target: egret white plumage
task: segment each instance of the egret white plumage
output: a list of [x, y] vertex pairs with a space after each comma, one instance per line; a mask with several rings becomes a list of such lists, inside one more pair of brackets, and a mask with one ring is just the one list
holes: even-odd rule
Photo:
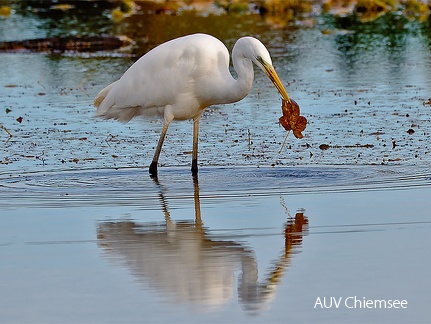
[[170, 123], [174, 120], [182, 120], [193, 119], [193, 144], [191, 172], [197, 174], [198, 139], [199, 121], [205, 108], [212, 105], [237, 102], [247, 96], [251, 89], [254, 77], [253, 63], [262, 69], [268, 76], [285, 100], [291, 101], [273, 66], [269, 52], [258, 39], [251, 37], [243, 37], [237, 40], [232, 51], [232, 59], [234, 68], [237, 74], [236, 80], [229, 71], [229, 52], [225, 45], [215, 37], [204, 34], [194, 34], [171, 40], [156, 47], [144, 55], [129, 68], [120, 79], [105, 87], [95, 98], [94, 104], [97, 108], [97, 116], [127, 122], [136, 116], [160, 114], [164, 119], [164, 123], [159, 140], [149, 171], [152, 176], [157, 176], [157, 166], [164, 139]]

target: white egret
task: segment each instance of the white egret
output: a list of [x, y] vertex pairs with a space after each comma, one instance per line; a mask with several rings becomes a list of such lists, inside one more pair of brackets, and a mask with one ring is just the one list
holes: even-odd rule
[[215, 37], [204, 34], [194, 34], [171, 40], [156, 47], [144, 55], [129, 68], [120, 79], [105, 87], [95, 98], [94, 104], [97, 108], [97, 116], [105, 118], [112, 118], [123, 122], [127, 122], [137, 116], [153, 115], [158, 114], [164, 117], [164, 122], [159, 141], [149, 171], [152, 176], [157, 176], [157, 165], [164, 139], [170, 123], [174, 120], [182, 120], [193, 119], [193, 130], [192, 173], [197, 174], [198, 137], [199, 121], [205, 108], [211, 105], [237, 102], [247, 96], [251, 89], [254, 76], [253, 63], [262, 69], [274, 84], [284, 99], [290, 102], [288, 95], [272, 65], [272, 61], [269, 52], [258, 39], [251, 37], [243, 37], [237, 40], [233, 48], [232, 55], [233, 66], [237, 74], [236, 80], [229, 71], [229, 53], [225, 45]]

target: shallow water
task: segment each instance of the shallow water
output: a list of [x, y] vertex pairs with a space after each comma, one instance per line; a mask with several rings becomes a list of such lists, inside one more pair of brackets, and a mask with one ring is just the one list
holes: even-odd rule
[[[255, 34], [266, 44], [272, 54], [275, 66], [291, 97], [297, 101], [309, 123], [301, 141], [289, 135], [286, 147], [279, 153], [285, 134], [284, 129], [277, 124], [281, 113], [281, 102], [278, 94], [263, 72], [256, 70], [256, 79], [250, 95], [239, 103], [209, 108], [202, 118], [200, 136], [200, 161], [202, 165], [249, 165], [253, 166], [326, 164], [333, 165], [363, 165], [376, 164], [427, 165], [430, 158], [430, 103], [431, 91], [430, 38], [425, 25], [396, 19], [373, 24], [368, 28], [352, 23], [348, 24], [319, 18], [314, 29], [273, 29], [259, 16], [241, 17], [237, 16], [196, 18], [194, 31], [211, 32], [211, 26], [223, 23], [230, 27], [225, 34], [215, 33], [231, 48], [235, 39], [245, 34]], [[136, 166], [149, 165], [161, 128], [161, 121], [136, 120], [125, 125], [112, 121], [94, 120], [92, 101], [99, 90], [119, 77], [137, 58], [102, 52], [97, 55], [2, 53], [0, 63], [3, 78], [0, 84], [0, 102], [4, 108], [0, 112], [1, 123], [15, 136], [8, 141], [8, 134], [2, 130], [1, 137], [5, 142], [0, 157], [0, 162], [11, 170], [34, 169], [63, 169]], [[190, 15], [176, 16], [155, 15], [147, 30], [134, 29], [132, 22], [112, 26], [108, 21], [101, 19], [99, 28], [104, 30], [110, 25], [114, 34], [127, 34], [139, 41], [151, 31], [157, 40], [163, 41], [182, 33], [191, 33], [179, 21], [191, 21]], [[163, 166], [184, 166], [190, 163], [192, 125], [189, 121], [171, 124], [160, 160]], [[6, 40], [29, 37], [41, 37], [55, 33], [44, 28], [30, 28], [35, 21], [55, 22], [30, 15], [14, 22], [29, 27], [26, 33], [11, 29], [14, 21], [4, 20], [5, 28], [0, 31], [0, 38]], [[180, 27], [169, 35], [166, 29], [162, 37], [152, 29], [169, 19]], [[130, 54], [153, 47], [152, 42], [148, 41], [134, 48]], [[390, 34], [382, 27], [384, 23], [398, 26]], [[321, 144], [330, 145], [328, 150], [319, 149]], [[334, 33], [325, 35], [321, 30], [329, 30]], [[348, 33], [342, 31], [339, 27], [350, 28]], [[64, 25], [75, 33], [74, 26]]]
[[[23, 6], [7, 19], [0, 19], [0, 41], [82, 33], [127, 34], [137, 42], [130, 52], [86, 54], [0, 53], [0, 122], [13, 136], [0, 129], [0, 321], [9, 323], [36, 322], [52, 323], [113, 322], [275, 322], [427, 322], [430, 317], [429, 251], [431, 223], [430, 122], [431, 77], [429, 24], [410, 22], [394, 15], [364, 25], [345, 18], [318, 17], [314, 28], [298, 28], [294, 22], [285, 28], [275, 28], [266, 17], [254, 16], [205, 16], [187, 13], [177, 16], [140, 14], [113, 25], [106, 10], [95, 20], [81, 12], [53, 17], [47, 9], [27, 10], [28, 1]], [[285, 149], [279, 151], [286, 132], [277, 124], [281, 111], [279, 95], [259, 70], [251, 94], [240, 103], [209, 108], [201, 123], [199, 180], [193, 179], [189, 172], [192, 125], [188, 122], [172, 124], [161, 156], [158, 183], [150, 178], [147, 169], [161, 129], [161, 122], [139, 120], [126, 124], [94, 119], [93, 97], [100, 89], [120, 76], [141, 54], [162, 41], [191, 32], [209, 32], [221, 38], [230, 49], [237, 38], [248, 33], [257, 36], [268, 46], [281, 79], [309, 122], [301, 141], [289, 135]], [[407, 309], [350, 308], [354, 295], [359, 300], [407, 300]], [[340, 307], [321, 308], [317, 302], [322, 297], [341, 299]]]
[[[132, 168], [115, 170], [110, 169], [58, 172], [39, 172], [3, 177], [1, 194], [2, 224], [0, 232], [2, 287], [1, 315], [4, 322], [164, 322], [174, 319], [180, 322], [218, 322], [227, 319], [238, 322], [345, 322], [347, 317], [352, 322], [426, 322], [430, 315], [428, 308], [430, 283], [427, 279], [430, 264], [428, 256], [430, 221], [429, 215], [431, 174], [423, 173], [414, 177], [395, 170], [376, 168], [314, 168], [279, 169], [265, 168], [203, 169], [197, 182], [182, 168], [165, 169], [157, 182], [148, 177], [145, 170]], [[359, 299], [407, 300], [407, 309], [366, 309], [343, 302], [354, 295]], [[322, 309], [316, 305], [318, 298], [344, 298], [339, 308]]]

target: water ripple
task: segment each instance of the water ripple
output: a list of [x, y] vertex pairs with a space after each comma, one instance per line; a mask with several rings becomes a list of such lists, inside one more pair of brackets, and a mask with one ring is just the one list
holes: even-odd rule
[[[171, 199], [188, 199], [193, 197], [193, 182], [188, 170], [181, 168], [161, 168], [158, 184], [147, 175], [147, 171], [139, 168], [122, 168], [120, 169], [97, 169], [39, 172], [29, 172], [0, 174], [0, 207], [10, 207], [24, 205], [64, 206], [68, 204], [79, 205], [90, 205], [133, 204], [138, 201], [149, 208], [157, 206], [158, 194], [162, 186], [165, 195]], [[411, 169], [381, 166], [369, 167], [327, 167], [257, 168], [202, 168], [199, 177], [199, 185], [202, 198], [214, 198], [233, 199], [280, 194], [286, 195], [316, 193], [341, 192], [356, 192], [368, 190], [389, 190], [429, 186], [431, 182], [431, 173], [427, 170], [419, 168]]]

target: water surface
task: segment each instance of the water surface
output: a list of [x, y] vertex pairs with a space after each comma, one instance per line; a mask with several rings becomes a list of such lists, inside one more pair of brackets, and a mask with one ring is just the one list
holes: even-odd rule
[[[428, 215], [431, 175], [427, 172], [412, 178], [395, 169], [327, 168], [253, 169], [203, 169], [198, 181], [186, 176], [183, 168], [166, 170], [156, 183], [141, 169], [99, 170], [27, 173], [16, 177], [4, 176], [1, 194], [2, 221], [0, 248], [2, 255], [2, 318], [7, 322], [141, 322], [163, 322], [175, 319], [181, 322], [219, 322], [223, 317], [239, 322], [345, 322], [347, 317], [353, 322], [425, 322], [429, 315], [428, 306], [430, 283], [427, 279], [430, 220]], [[349, 309], [345, 307], [326, 309], [315, 307], [317, 298], [346, 298], [355, 296], [359, 299], [397, 299], [409, 302], [407, 309]]]

